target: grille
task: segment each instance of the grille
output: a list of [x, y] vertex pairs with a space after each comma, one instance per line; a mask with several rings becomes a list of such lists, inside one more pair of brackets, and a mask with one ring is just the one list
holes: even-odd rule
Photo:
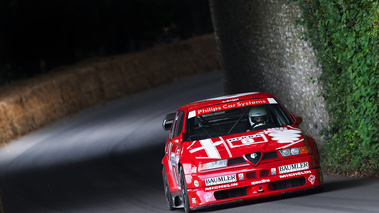
[[[237, 158], [229, 159], [228, 164], [229, 166], [241, 164], [246, 163], [246, 160], [242, 157]], [[263, 160], [271, 159], [273, 158], [277, 158], [278, 156], [277, 152], [275, 151], [276, 152], [271, 152], [263, 153], [262, 161]]]
[[247, 194], [247, 188], [245, 187], [239, 187], [241, 188], [237, 188], [231, 189], [218, 191], [214, 192], [214, 197], [215, 195], [216, 200], [219, 200], [231, 198], [242, 196], [246, 196]]
[[257, 178], [256, 177], [256, 172], [247, 172], [246, 174], [246, 178], [249, 179]]
[[272, 159], [273, 158], [277, 158], [278, 156], [276, 151], [274, 152], [270, 152], [264, 153], [262, 160]]
[[239, 157], [241, 158], [234, 158], [229, 160], [228, 163], [229, 166], [241, 164], [246, 163], [246, 162], [243, 157]]
[[269, 175], [269, 170], [262, 170], [260, 171], [259, 172], [259, 176], [261, 177], [265, 177]]
[[304, 177], [299, 177], [297, 178], [296, 178], [284, 180], [273, 182], [272, 183], [273, 190], [279, 190], [286, 189], [290, 188], [297, 187], [305, 185], [306, 181]]

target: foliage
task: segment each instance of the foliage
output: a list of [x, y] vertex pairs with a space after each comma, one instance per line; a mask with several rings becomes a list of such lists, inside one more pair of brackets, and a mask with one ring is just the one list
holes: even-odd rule
[[361, 172], [373, 171], [378, 173], [379, 167], [379, 113], [378, 109], [379, 72], [379, 4], [377, 0], [296, 0], [300, 6], [302, 13], [302, 19], [297, 23], [307, 27], [308, 31], [301, 37], [306, 40], [310, 40], [315, 50], [318, 61], [322, 68], [322, 74], [320, 78], [323, 89], [323, 95], [327, 103], [327, 109], [331, 117], [329, 127], [324, 129], [322, 133], [325, 137], [324, 148], [324, 166], [336, 173]]

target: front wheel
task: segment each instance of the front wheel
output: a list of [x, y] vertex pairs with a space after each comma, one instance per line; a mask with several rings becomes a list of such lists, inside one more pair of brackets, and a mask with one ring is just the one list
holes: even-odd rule
[[180, 170], [180, 178], [181, 188], [183, 204], [185, 212], [188, 213], [193, 212], [190, 208], [190, 206], [188, 194], [185, 178], [184, 173], [182, 167]]
[[166, 203], [170, 211], [172, 211], [174, 209], [173, 205], [173, 201], [171, 193], [169, 187], [167, 176], [164, 166], [163, 165], [162, 173], [163, 179], [164, 191], [165, 193]]

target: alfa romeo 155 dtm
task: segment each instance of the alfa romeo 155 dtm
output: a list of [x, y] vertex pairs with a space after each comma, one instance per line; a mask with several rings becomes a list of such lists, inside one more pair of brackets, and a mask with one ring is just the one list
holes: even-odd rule
[[170, 131], [165, 147], [165, 154], [162, 160], [163, 168], [162, 172], [166, 201], [169, 209], [182, 208], [187, 212], [212, 205], [279, 195], [288, 192], [316, 188], [322, 185], [323, 181], [318, 152], [316, 143], [311, 137], [304, 135], [299, 127], [302, 118], [289, 113], [275, 96], [269, 93], [259, 92], [248, 93], [219, 97], [195, 102], [179, 107], [175, 113], [167, 114], [162, 124], [163, 128]]

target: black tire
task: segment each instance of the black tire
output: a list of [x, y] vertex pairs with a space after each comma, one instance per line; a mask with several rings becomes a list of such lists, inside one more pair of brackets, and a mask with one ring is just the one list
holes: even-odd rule
[[182, 199], [185, 213], [188, 213], [193, 212], [190, 208], [190, 206], [188, 194], [185, 178], [184, 173], [182, 168], [180, 168], [180, 181], [181, 185]]
[[168, 182], [165, 167], [164, 169], [164, 165], [162, 171], [163, 180], [164, 190], [166, 201], [167, 206], [171, 212], [174, 209], [172, 196], [170, 191]]

